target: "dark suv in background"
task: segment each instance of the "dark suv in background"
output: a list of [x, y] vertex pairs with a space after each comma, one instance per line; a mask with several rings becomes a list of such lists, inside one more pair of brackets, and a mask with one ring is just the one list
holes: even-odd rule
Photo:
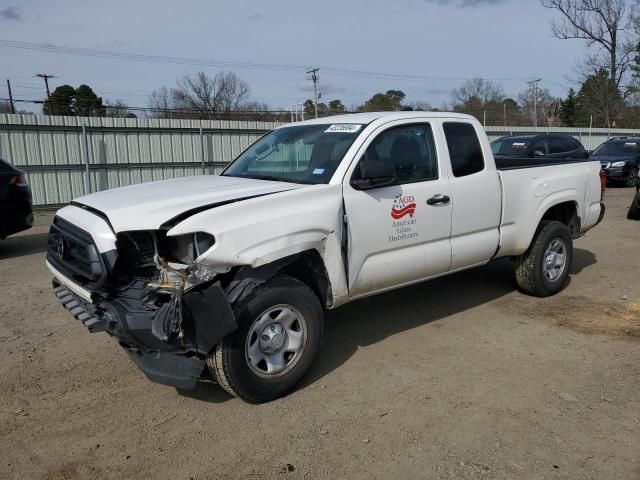
[[544, 134], [542, 135], [530, 135], [508, 136], [502, 137], [496, 140], [491, 143], [492, 150], [496, 158], [529, 158], [536, 157], [576, 159], [584, 159], [589, 157], [589, 153], [578, 140], [568, 135], [554, 134]]
[[32, 200], [32, 195], [24, 174], [4, 160], [0, 159], [0, 240], [5, 238], [10, 235], [29, 228], [33, 225]]
[[632, 137], [617, 137], [609, 140], [602, 144], [593, 152], [592, 157], [600, 162], [605, 172], [608, 181], [613, 182], [622, 183], [626, 186], [631, 187], [635, 186], [638, 180], [638, 172], [640, 165], [640, 137], [636, 138]]

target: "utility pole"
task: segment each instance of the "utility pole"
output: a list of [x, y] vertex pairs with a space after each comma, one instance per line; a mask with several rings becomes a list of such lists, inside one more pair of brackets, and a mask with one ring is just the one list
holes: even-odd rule
[[507, 118], [506, 103], [503, 102], [503, 109], [504, 127], [508, 126], [507, 125]]
[[526, 83], [528, 83], [531, 86], [532, 90], [534, 106], [534, 119], [533, 126], [536, 127], [538, 126], [537, 108], [538, 96], [538, 83], [543, 79], [539, 78]]
[[315, 114], [315, 118], [318, 118], [318, 94], [317, 85], [319, 78], [317, 73], [319, 70], [319, 68], [314, 68], [310, 67], [306, 73], [310, 75], [310, 79], [313, 81], [314, 91], [314, 100]]
[[53, 78], [57, 78], [53, 75], [46, 74], [40, 73], [39, 73], [35, 75], [35, 77], [39, 77], [44, 79], [46, 90], [47, 98], [51, 97], [50, 96], [50, 91], [48, 81], [48, 79]]
[[9, 99], [11, 111], [12, 114], [15, 114], [15, 110], [11, 87], [9, 78], [5, 81], [7, 82], [7, 86]]

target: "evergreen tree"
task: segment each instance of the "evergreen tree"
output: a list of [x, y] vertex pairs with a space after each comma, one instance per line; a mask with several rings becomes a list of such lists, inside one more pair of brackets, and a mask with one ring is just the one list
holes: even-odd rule
[[97, 96], [93, 90], [88, 86], [83, 84], [76, 91], [75, 97], [74, 114], [77, 116], [104, 116], [105, 108], [102, 101], [102, 98]]
[[56, 88], [44, 104], [43, 109], [44, 114], [49, 115], [82, 116], [103, 116], [105, 113], [105, 106], [103, 105], [102, 98], [97, 96], [93, 90], [87, 85], [82, 85], [76, 89], [68, 85], [63, 85]]
[[578, 98], [574, 89], [571, 87], [566, 98], [567, 99], [562, 100], [560, 106], [560, 113], [559, 115], [563, 125], [566, 126], [573, 127], [577, 126], [580, 107], [580, 104]]
[[73, 116], [74, 112], [73, 110], [76, 92], [74, 88], [69, 85], [63, 85], [56, 88], [44, 104], [43, 109], [44, 114], [49, 115], [60, 115]]

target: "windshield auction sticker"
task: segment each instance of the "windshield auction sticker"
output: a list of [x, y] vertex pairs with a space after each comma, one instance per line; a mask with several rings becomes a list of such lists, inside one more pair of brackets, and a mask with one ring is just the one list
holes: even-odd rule
[[359, 131], [363, 126], [359, 124], [334, 124], [329, 127], [324, 133], [355, 133]]

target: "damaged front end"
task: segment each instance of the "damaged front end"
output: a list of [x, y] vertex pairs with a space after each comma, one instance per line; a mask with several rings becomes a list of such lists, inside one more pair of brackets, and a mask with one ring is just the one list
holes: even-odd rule
[[[113, 336], [150, 380], [182, 389], [192, 389], [200, 381], [208, 378], [206, 357], [225, 336], [238, 329], [225, 290], [224, 278], [229, 268], [215, 269], [195, 260], [215, 243], [212, 236], [201, 233], [170, 237], [163, 231], [124, 232], [117, 235], [115, 252], [98, 253], [87, 232], [65, 231], [67, 221], [54, 222], [50, 235], [47, 260], [54, 273], [54, 292], [64, 306], [92, 332], [104, 331]], [[81, 267], [86, 264], [99, 273], [99, 280], [91, 284], [90, 299], [73, 287], [89, 285], [84, 281]]]

